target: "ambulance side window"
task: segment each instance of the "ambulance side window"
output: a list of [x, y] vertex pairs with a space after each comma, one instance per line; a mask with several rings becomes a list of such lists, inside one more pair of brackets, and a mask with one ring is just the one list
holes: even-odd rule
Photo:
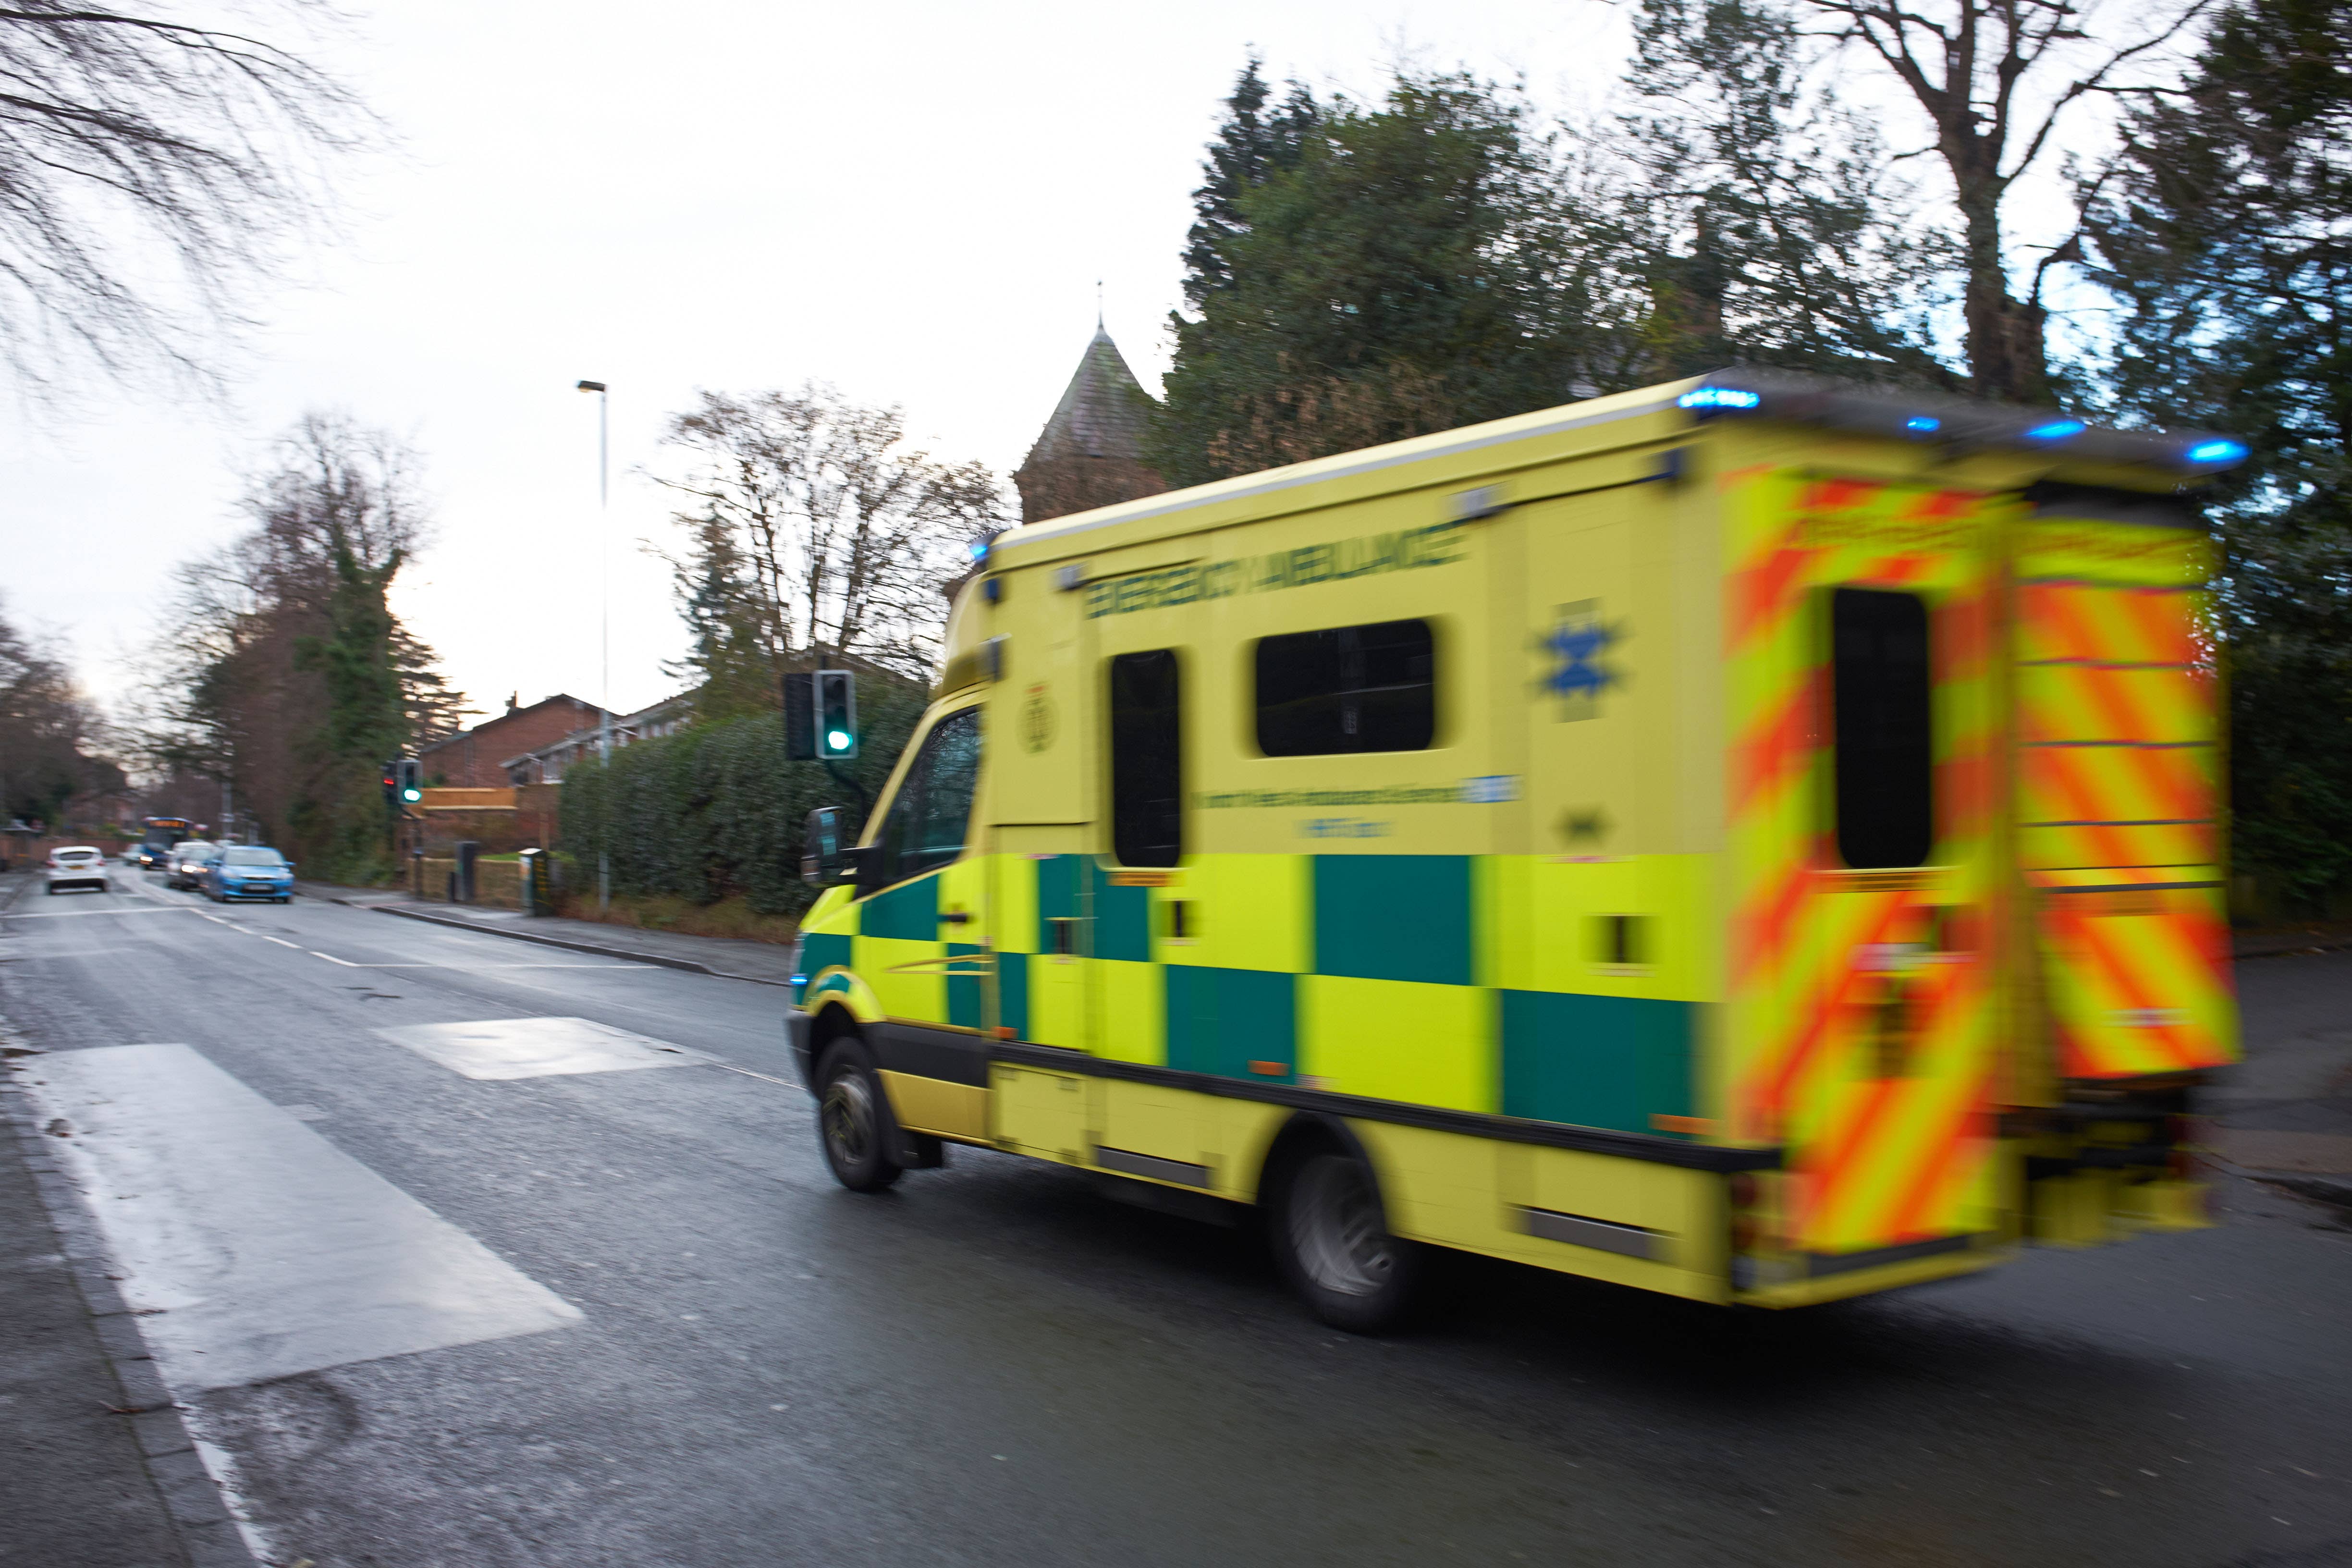
[[882, 863], [875, 888], [890, 886], [956, 860], [963, 849], [981, 757], [980, 710], [974, 707], [944, 718], [933, 727], [889, 806], [881, 839]]
[[1331, 754], [1429, 749], [1434, 734], [1434, 653], [1430, 624], [1422, 620], [1405, 620], [1265, 637], [1255, 647], [1255, 730], [1259, 751], [1269, 756]]
[[1836, 843], [1843, 863], [1852, 868], [1908, 867], [1925, 863], [1934, 849], [1932, 675], [1929, 619], [1924, 601], [1908, 593], [1839, 588], [1832, 594], [1831, 618]]
[[1171, 649], [1118, 655], [1110, 660], [1109, 681], [1113, 847], [1116, 860], [1131, 867], [1174, 867], [1182, 855], [1181, 681], [1178, 656]]

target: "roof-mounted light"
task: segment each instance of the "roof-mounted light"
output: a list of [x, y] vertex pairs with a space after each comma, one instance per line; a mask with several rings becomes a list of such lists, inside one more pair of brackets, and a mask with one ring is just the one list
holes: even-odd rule
[[2204, 441], [2189, 447], [2185, 455], [2189, 462], [2204, 466], [2233, 464], [2250, 456], [2250, 447], [2234, 439], [2216, 438]]
[[1680, 395], [1676, 401], [1679, 407], [1688, 410], [1753, 410], [1760, 405], [1762, 394], [1752, 390], [1725, 386], [1702, 386]]
[[2068, 419], [2057, 419], [2029, 428], [2022, 433], [2026, 438], [2039, 441], [2053, 442], [2063, 440], [2082, 433], [2087, 427], [2082, 421]]
[[1906, 419], [1904, 428], [1914, 435], [1926, 435], [1934, 433], [1941, 428], [1942, 421], [1936, 417], [1921, 415], [1915, 415]]

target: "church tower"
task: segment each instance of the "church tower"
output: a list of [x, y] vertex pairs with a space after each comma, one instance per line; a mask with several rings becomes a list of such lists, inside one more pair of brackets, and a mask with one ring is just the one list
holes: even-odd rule
[[1022, 521], [1030, 523], [1161, 492], [1169, 487], [1142, 459], [1142, 437], [1155, 402], [1138, 382], [1100, 321], [1064, 395], [1013, 479], [1022, 499]]

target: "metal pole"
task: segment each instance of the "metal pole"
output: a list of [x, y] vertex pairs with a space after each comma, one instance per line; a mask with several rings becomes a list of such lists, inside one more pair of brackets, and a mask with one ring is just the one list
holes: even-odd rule
[[[609, 766], [611, 737], [609, 643], [609, 531], [608, 391], [601, 384], [598, 389], [599, 403], [600, 589], [600, 702], [599, 748], [600, 763]], [[609, 854], [604, 842], [600, 842], [598, 886], [600, 913], [609, 910]], [[609, 820], [599, 840], [608, 840], [611, 828]], [[610, 801], [609, 781], [605, 781], [605, 800]]]

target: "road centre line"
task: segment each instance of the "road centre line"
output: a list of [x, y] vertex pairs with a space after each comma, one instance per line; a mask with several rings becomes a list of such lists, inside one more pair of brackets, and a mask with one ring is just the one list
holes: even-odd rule
[[345, 967], [363, 967], [361, 965], [313, 950], [305, 950], [311, 955]]
[[[442, 969], [467, 972], [492, 970], [533, 969], [588, 970], [594, 969], [647, 969], [660, 966], [629, 963], [444, 963], [415, 962], [360, 963], [330, 958], [333, 961], [352, 967], [370, 969]], [[314, 954], [324, 958], [331, 955]]]
[[11, 913], [0, 917], [7, 919], [89, 918], [98, 916], [121, 916], [143, 913], [186, 912], [205, 913], [192, 906], [175, 905], [163, 905], [155, 908], [141, 909], [107, 909], [80, 910], [49, 911], [39, 913]]
[[307, 951], [299, 949], [299, 943], [289, 942], [280, 938], [265, 935], [264, 939], [277, 944], [299, 951]]

